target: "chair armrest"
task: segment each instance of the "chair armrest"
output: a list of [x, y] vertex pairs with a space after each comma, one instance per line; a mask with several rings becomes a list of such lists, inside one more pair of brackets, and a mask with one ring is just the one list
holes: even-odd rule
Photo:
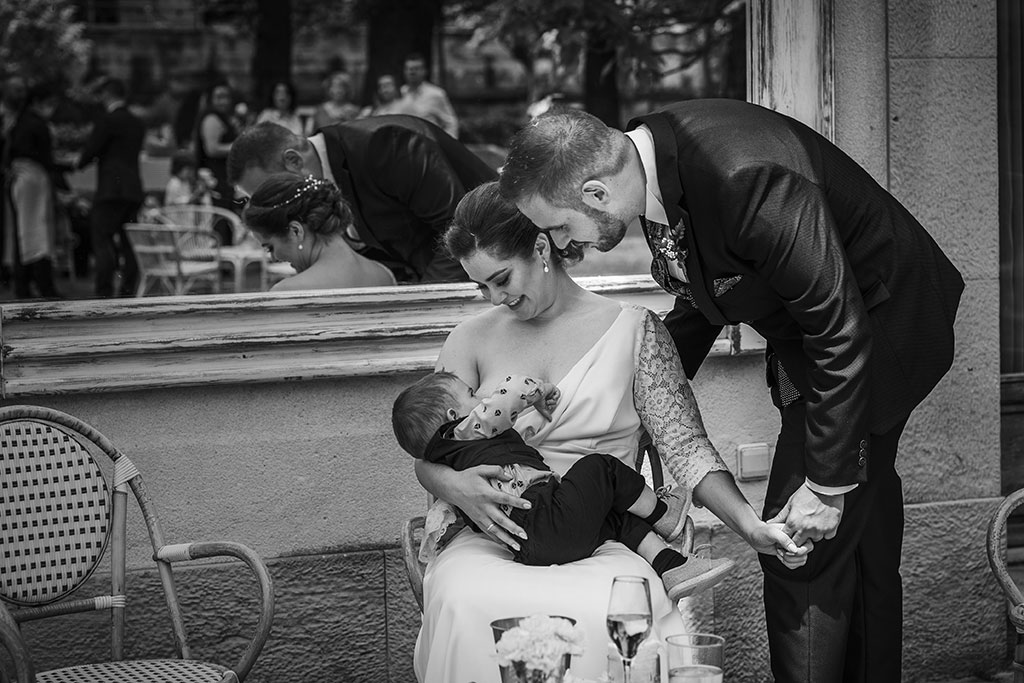
[[155, 559], [167, 562], [175, 562], [217, 557], [233, 557], [240, 560], [248, 566], [258, 581], [261, 595], [261, 611], [255, 633], [233, 670], [237, 675], [239, 680], [244, 680], [255, 663], [269, 636], [274, 616], [274, 602], [273, 583], [268, 569], [263, 559], [252, 550], [243, 544], [231, 542], [195, 542], [162, 546], [155, 554]]
[[421, 612], [423, 611], [423, 582], [425, 567], [418, 559], [419, 541], [417, 536], [422, 534], [425, 523], [425, 517], [419, 516], [408, 519], [403, 523], [401, 537], [404, 559], [408, 577], [412, 591]]
[[[16, 683], [36, 683], [35, 670], [27, 647], [16, 622], [4, 604], [0, 601], [0, 645], [6, 649], [14, 665], [16, 679]], [[6, 681], [7, 677], [0, 670], [0, 681]]]

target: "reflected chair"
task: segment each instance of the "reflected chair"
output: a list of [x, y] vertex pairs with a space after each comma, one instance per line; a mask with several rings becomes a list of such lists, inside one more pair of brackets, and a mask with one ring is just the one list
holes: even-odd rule
[[[415, 516], [404, 521], [401, 530], [401, 541], [406, 572], [414, 597], [421, 612], [423, 611], [423, 583], [426, 566], [419, 560], [419, 550], [423, 535], [425, 520], [425, 516]], [[664, 476], [660, 457], [650, 438], [645, 432], [642, 437], [634, 464], [637, 471], [644, 472], [644, 458], [648, 458], [649, 476], [649, 483], [656, 491], [664, 487]], [[685, 554], [692, 555], [695, 551], [693, 544], [695, 531], [692, 519], [687, 517], [681, 539], [675, 542]], [[433, 497], [428, 497], [428, 504], [433, 502]]]
[[[44, 407], [17, 405], [0, 408], [0, 645], [8, 651], [17, 683], [125, 682], [129, 681], [239, 683], [248, 675], [268, 638], [274, 614], [273, 584], [264, 561], [247, 546], [232, 542], [167, 543], [143, 480], [134, 464], [98, 431], [71, 415]], [[171, 564], [206, 558], [234, 558], [248, 566], [259, 594], [259, 610], [253, 634], [239, 643], [240, 656], [229, 666], [193, 660]], [[146, 524], [172, 627], [178, 659], [125, 659], [126, 613], [131, 605], [126, 589], [126, 523], [129, 494], [133, 494]], [[98, 610], [111, 613], [111, 653], [108, 661], [37, 673], [19, 624], [45, 618]], [[76, 595], [108, 554], [109, 549], [109, 594], [84, 598]], [[108, 473], [112, 466], [112, 483], [100, 466], [101, 461]]]
[[156, 218], [167, 224], [193, 228], [201, 230], [215, 230], [215, 225], [222, 221], [226, 222], [230, 227], [230, 232], [233, 244], [241, 244], [248, 236], [248, 231], [237, 214], [221, 207], [196, 204], [186, 204], [184, 205], [170, 205], [161, 207], [155, 211]]
[[155, 218], [161, 222], [173, 225], [191, 227], [203, 230], [214, 230], [214, 226], [221, 221], [228, 222], [233, 243], [229, 246], [223, 244], [220, 249], [220, 261], [232, 267], [235, 293], [244, 290], [245, 270], [250, 263], [259, 263], [261, 288], [265, 291], [268, 286], [268, 278], [269, 256], [238, 215], [221, 207], [201, 205], [171, 205], [162, 207], [155, 213]]
[[208, 282], [214, 292], [220, 292], [220, 239], [212, 230], [161, 224], [126, 224], [125, 230], [139, 265], [139, 280], [136, 296], [144, 296], [153, 284], [161, 284], [169, 292], [176, 295], [188, 294], [199, 282]]

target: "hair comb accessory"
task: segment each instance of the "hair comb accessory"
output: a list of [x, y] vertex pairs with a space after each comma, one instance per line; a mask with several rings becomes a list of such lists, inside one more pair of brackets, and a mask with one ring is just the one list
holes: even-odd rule
[[266, 208], [273, 210], [287, 205], [298, 199], [308, 192], [322, 186], [326, 185], [328, 181], [316, 178], [311, 175], [306, 177], [302, 185], [297, 189], [293, 195], [284, 201]]

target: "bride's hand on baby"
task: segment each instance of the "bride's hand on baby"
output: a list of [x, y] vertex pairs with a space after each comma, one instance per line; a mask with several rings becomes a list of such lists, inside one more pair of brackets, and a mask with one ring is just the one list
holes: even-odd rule
[[502, 467], [497, 465], [480, 465], [461, 472], [460, 500], [451, 502], [463, 511], [485, 534], [515, 550], [520, 548], [515, 536], [525, 540], [526, 535], [522, 528], [510, 519], [501, 508], [502, 504], [516, 508], [529, 509], [530, 503], [522, 498], [498, 490], [491, 485], [491, 479], [510, 481], [512, 476]]

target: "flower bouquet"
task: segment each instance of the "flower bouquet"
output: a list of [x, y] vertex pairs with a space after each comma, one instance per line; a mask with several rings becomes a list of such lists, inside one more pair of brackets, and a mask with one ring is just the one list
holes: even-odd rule
[[573, 654], [582, 654], [584, 637], [582, 629], [575, 626], [575, 621], [566, 617], [536, 615], [528, 617], [519, 617], [497, 620], [491, 624], [494, 634], [502, 683], [562, 683]]

